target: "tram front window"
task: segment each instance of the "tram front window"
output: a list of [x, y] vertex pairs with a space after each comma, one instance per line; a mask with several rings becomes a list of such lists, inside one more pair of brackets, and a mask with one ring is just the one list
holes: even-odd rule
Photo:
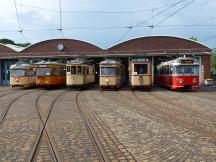
[[148, 65], [146, 64], [134, 64], [134, 72], [137, 74], [147, 74], [148, 72]]
[[49, 68], [37, 68], [36, 71], [36, 75], [39, 76], [51, 75], [51, 69]]
[[119, 71], [118, 68], [114, 67], [101, 67], [101, 75], [117, 75]]
[[189, 75], [187, 74], [198, 75], [199, 73], [199, 66], [189, 65], [182, 65], [180, 66], [176, 66], [175, 68], [175, 72], [176, 74]]
[[23, 70], [19, 69], [21, 70], [17, 69], [15, 70], [10, 70], [10, 76], [14, 77], [17, 76], [22, 76], [26, 75], [26, 70]]

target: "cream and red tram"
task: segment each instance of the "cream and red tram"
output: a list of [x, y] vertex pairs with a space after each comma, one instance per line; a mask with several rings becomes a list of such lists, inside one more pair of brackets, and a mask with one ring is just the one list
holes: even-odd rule
[[54, 86], [65, 86], [66, 82], [66, 77], [65, 66], [66, 68], [65, 64], [64, 64], [58, 62], [42, 61], [35, 64], [36, 76], [36, 85], [44, 87], [43, 86], [47, 87]]
[[94, 65], [89, 62], [89, 61], [81, 59], [76, 59], [74, 60], [68, 61], [66, 65], [66, 85], [69, 87], [76, 87], [85, 88], [91, 84], [93, 84], [95, 81], [95, 69]]
[[172, 89], [187, 88], [198, 88], [200, 84], [199, 79], [199, 74], [200, 64], [198, 60], [193, 58], [187, 57], [181, 57], [170, 61], [164, 62], [157, 66], [157, 69], [156, 82], [160, 85], [168, 87]]
[[23, 88], [30, 87], [34, 87], [36, 82], [35, 80], [35, 76], [34, 65], [33, 65], [29, 63], [17, 63], [15, 64], [10, 66], [10, 83], [11, 87], [25, 87]]
[[152, 67], [151, 60], [148, 58], [131, 58], [129, 62], [129, 85], [132, 89], [137, 88], [145, 88], [150, 89], [152, 86]]
[[100, 62], [100, 69], [99, 86], [101, 88], [110, 88], [119, 89], [124, 83], [125, 79], [124, 72], [124, 67], [122, 63], [116, 60], [111, 59], [107, 59], [104, 61]]

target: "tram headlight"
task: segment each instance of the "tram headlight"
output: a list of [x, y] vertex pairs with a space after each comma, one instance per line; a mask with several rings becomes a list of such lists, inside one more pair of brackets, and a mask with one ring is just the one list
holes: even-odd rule
[[195, 78], [193, 78], [192, 82], [195, 83], [197, 83], [197, 79]]
[[184, 81], [184, 79], [178, 78], [178, 81], [181, 85]]

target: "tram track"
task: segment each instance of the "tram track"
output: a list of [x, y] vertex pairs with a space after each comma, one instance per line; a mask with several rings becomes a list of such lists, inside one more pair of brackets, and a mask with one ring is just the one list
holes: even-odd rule
[[39, 101], [41, 97], [45, 94], [49, 92], [50, 91], [45, 91], [37, 97], [36, 102], [36, 109], [41, 125], [42, 123], [42, 129], [40, 126], [40, 129], [34, 145], [33, 144], [33, 148], [28, 157], [28, 158], [25, 160], [30, 162], [37, 161], [37, 157], [39, 153], [40, 145], [42, 145], [44, 143], [48, 143], [49, 147], [48, 149], [52, 159], [51, 160], [55, 162], [62, 161], [60, 154], [57, 149], [56, 146], [55, 142], [48, 127], [48, 121], [52, 112], [52, 110], [55, 104], [59, 97], [63, 95], [66, 91], [61, 92], [61, 93], [56, 96], [55, 97], [50, 104], [48, 111], [45, 117], [43, 118], [41, 111], [41, 106]]
[[[18, 99], [28, 94], [29, 92], [30, 91], [31, 92], [36, 90], [30, 90], [28, 92], [21, 95], [12, 100], [4, 109], [3, 107], [3, 111], [0, 115], [0, 126], [1, 126], [6, 118], [7, 114], [9, 110]], [[12, 93], [8, 94], [7, 94], [3, 96], [9, 95]], [[2, 96], [0, 96], [0, 97], [4, 97]], [[20, 92], [19, 90], [18, 92]], [[15, 93], [17, 93], [16, 91]]]
[[[150, 92], [148, 93], [156, 99], [159, 100], [164, 103], [167, 104], [172, 105], [175, 110], [179, 112], [177, 113], [191, 113], [194, 115], [192, 116], [197, 116], [198, 118], [203, 119], [207, 121], [209, 121], [213, 123], [216, 123], [216, 119], [215, 121], [213, 115], [212, 118], [208, 118], [210, 117], [206, 115], [204, 115], [204, 112], [200, 110], [197, 110], [196, 107], [192, 106], [188, 107], [190, 106], [185, 105], [185, 103], [176, 102], [172, 102], [171, 99], [167, 98], [165, 100], [163, 95], [163, 97], [154, 93]], [[137, 95], [134, 97], [138, 97]], [[178, 107], [177, 109], [174, 107]], [[175, 91], [174, 93], [176, 94]], [[188, 96], [187, 94], [186, 96]], [[134, 94], [135, 96], [135, 93]]]
[[[167, 111], [165, 106], [160, 105], [159, 107], [154, 105], [152, 102], [146, 100], [144, 101], [135, 95], [134, 94], [136, 93], [132, 92], [131, 92], [135, 99], [141, 103], [146, 105], [147, 107], [147, 109], [146, 110], [141, 107], [143, 106], [136, 106], [128, 102], [126, 103], [119, 100], [118, 101], [119, 96], [118, 93], [120, 92], [116, 92], [111, 96], [109, 95], [108, 97], [120, 103], [131, 107], [139, 110], [150, 115], [151, 116], [157, 119], [163, 120], [163, 121], [178, 125], [189, 130], [205, 136], [215, 140], [216, 132], [214, 131], [207, 130], [206, 128], [196, 124], [196, 125], [190, 122], [186, 121], [182, 119], [178, 115], [180, 114], [171, 113], [171, 111]], [[128, 99], [123, 99], [129, 101], [129, 97]], [[128, 97], [128, 93], [127, 96], [125, 95], [123, 96], [127, 97]], [[103, 92], [102, 94], [104, 94]], [[116, 95], [118, 96], [115, 96]]]
[[[9, 93], [3, 94], [0, 95], [0, 98], [13, 94], [20, 92], [20, 90], [19, 90], [6, 90], [2, 92], [8, 92], [9, 91]], [[0, 91], [0, 93], [1, 93], [1, 92]]]
[[[173, 123], [179, 124], [183, 126], [183, 127], [193, 131], [202, 135], [204, 135], [213, 139], [215, 139], [216, 133], [216, 132], [208, 129], [208, 130], [206, 129], [207, 124], [205, 123], [206, 125], [200, 125], [189, 122], [188, 121], [184, 119], [184, 116], [188, 114], [184, 113], [179, 109], [184, 108], [185, 111], [187, 109], [183, 107], [179, 107], [179, 105], [174, 105], [174, 106], [178, 106], [178, 111], [176, 108], [173, 112], [174, 108], [172, 105], [174, 104], [169, 103], [173, 108], [173, 109], [167, 108], [169, 107], [161, 104], [160, 105], [159, 107], [154, 105], [153, 103], [146, 100], [144, 101], [136, 95], [136, 92], [132, 92], [135, 98], [141, 102], [149, 106], [149, 107], [154, 109], [155, 111], [160, 113], [168, 117], [169, 117], [170, 121], [173, 121]], [[202, 117], [201, 114], [200, 114], [196, 112], [198, 116], [197, 117], [196, 115], [194, 119], [194, 114], [193, 115], [190, 111], [190, 117], [193, 118], [194, 121], [193, 122], [197, 120], [203, 120], [211, 122], [213, 124], [216, 122], [206, 117]], [[160, 102], [164, 102], [166, 105], [167, 103], [162, 100], [158, 99], [160, 98], [155, 98], [160, 100]], [[202, 124], [204, 124], [203, 122]]]
[[[149, 127], [146, 121], [146, 118], [148, 122], [149, 120], [154, 121], [150, 123], [154, 126], [155, 126], [154, 130], [157, 130], [158, 133], [154, 133], [150, 136], [147, 138], [140, 136], [139, 137], [143, 139], [141, 145], [136, 148], [131, 148], [136, 156], [139, 160], [158, 161], [165, 161], [169, 159], [170, 158], [174, 157], [173, 160], [176, 159], [182, 159], [181, 155], [185, 159], [193, 159], [193, 150], [190, 150], [187, 145], [191, 145], [184, 142], [180, 142], [181, 140], [182, 139], [174, 140], [173, 142], [172, 136], [175, 138], [182, 135], [175, 135], [175, 131], [180, 129], [182, 132], [179, 134], [187, 134], [186, 129], [182, 129], [179, 125], [173, 133], [173, 128], [166, 128], [172, 130], [172, 134], [171, 138], [166, 136], [166, 131], [168, 130], [163, 131], [162, 129], [160, 132], [160, 126], [155, 123], [160, 123], [165, 126], [164, 128], [168, 127], [171, 125], [167, 124], [167, 120], [165, 121], [161, 120], [161, 117], [156, 114], [156, 117], [154, 114], [156, 113], [148, 113], [148, 110], [141, 110], [144, 114], [140, 113], [138, 107], [137, 109], [135, 105], [133, 105], [133, 101], [121, 98], [120, 100], [120, 96], [118, 96], [111, 94], [107, 95], [104, 91], [103, 94], [107, 99], [108, 97], [108, 103], [112, 102], [113, 103], [110, 99], [118, 102], [114, 102], [120, 106], [118, 109], [126, 109], [125, 112], [127, 114], [131, 112], [127, 112], [128, 110], [133, 109], [134, 109], [134, 111], [142, 116], [143, 120], [145, 127], [142, 134], [144, 134], [149, 131]], [[127, 137], [129, 138], [134, 137], [133, 132], [132, 134]], [[131, 105], [127, 102], [120, 102], [123, 101], [127, 101], [125, 100], [130, 101]], [[135, 131], [139, 134], [140, 133], [139, 129]], [[159, 126], [159, 129], [156, 128]], [[140, 107], [142, 107], [140, 103]], [[138, 121], [136, 122], [140, 122], [142, 121]], [[138, 140], [137, 138], [135, 141]], [[125, 118], [128, 119], [128, 117]], [[145, 125], [146, 122], [147, 125]], [[117, 93], [119, 92], [114, 92]], [[176, 123], [171, 123], [174, 124]], [[179, 160], [174, 160], [177, 161]]]
[[83, 109], [80, 103], [79, 99], [81, 95], [82, 91], [81, 91], [76, 95], [75, 99], [77, 107], [78, 108], [84, 122], [87, 130], [88, 130], [90, 136], [97, 149], [98, 152], [101, 158], [104, 162], [109, 162], [109, 160], [108, 156], [107, 156], [105, 151], [101, 145], [100, 142], [101, 141], [97, 138], [96, 133], [92, 127], [89, 121], [89, 116], [87, 112]]
[[[133, 160], [135, 159], [131, 153], [121, 144], [110, 129], [91, 107], [85, 95], [80, 95], [83, 93], [82, 91], [76, 95], [76, 102], [87, 128], [88, 129], [90, 134], [96, 145], [102, 159], [106, 162], [114, 160]], [[124, 151], [120, 150], [121, 147]]]

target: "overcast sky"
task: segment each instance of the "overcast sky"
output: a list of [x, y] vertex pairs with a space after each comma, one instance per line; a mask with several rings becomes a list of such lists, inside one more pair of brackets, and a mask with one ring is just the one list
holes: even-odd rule
[[[62, 14], [62, 33], [58, 31], [60, 27], [59, 0], [16, 0], [19, 20], [20, 20], [20, 28], [17, 18], [14, 0], [0, 0], [0, 38], [7, 38], [12, 39], [16, 42], [24, 42], [29, 41], [32, 43], [38, 42], [44, 40], [58, 38], [68, 38], [81, 40], [89, 42], [99, 46], [103, 48], [107, 48], [126, 40], [138, 37], [154, 35], [166, 35], [177, 36], [187, 38], [193, 36], [197, 37], [199, 41], [211, 47], [216, 47], [216, 0], [183, 0], [179, 2], [181, 0], [135, 0], [137, 1], [128, 0], [61, 0]], [[18, 32], [21, 28], [23, 31], [24, 36]], [[156, 26], [152, 28], [149, 26]]]

